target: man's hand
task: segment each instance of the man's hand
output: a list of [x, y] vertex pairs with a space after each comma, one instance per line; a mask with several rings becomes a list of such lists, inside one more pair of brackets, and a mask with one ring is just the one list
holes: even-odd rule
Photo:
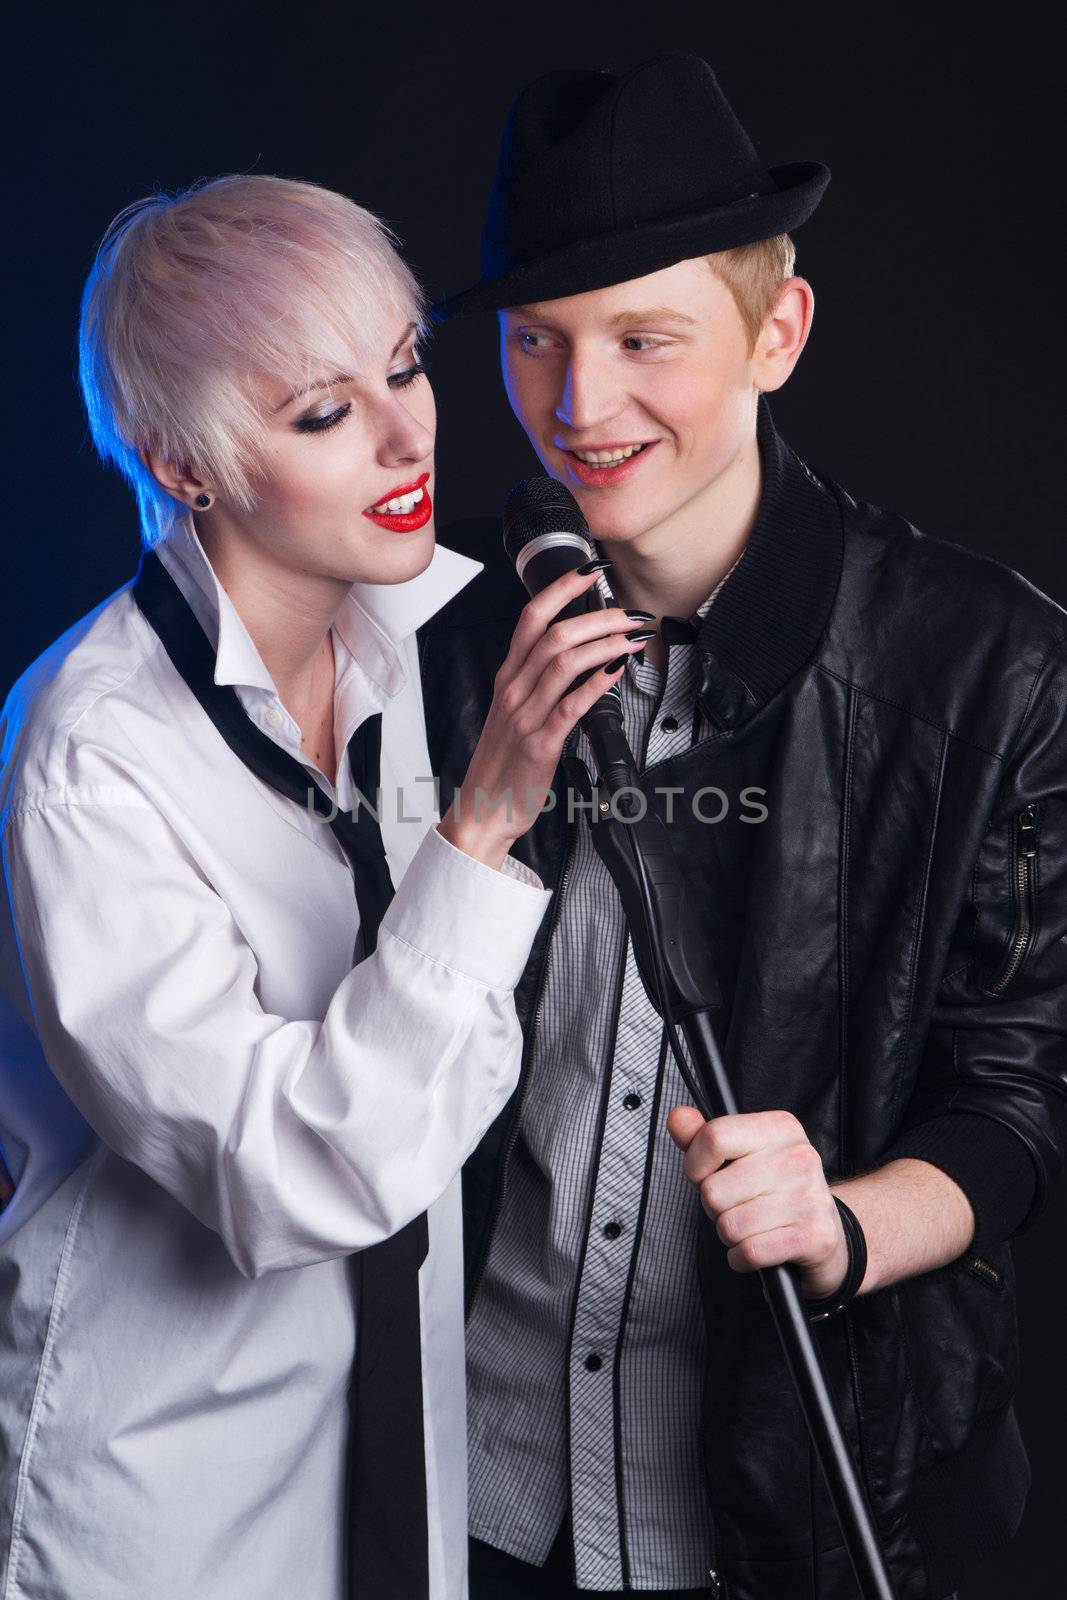
[[848, 1249], [841, 1221], [819, 1157], [796, 1117], [785, 1111], [744, 1113], [705, 1120], [696, 1108], [685, 1106], [672, 1109], [666, 1126], [684, 1156], [684, 1174], [699, 1190], [704, 1208], [715, 1223], [719, 1237], [728, 1248], [727, 1259], [732, 1269], [744, 1273], [790, 1261], [800, 1268], [801, 1291], [810, 1299], [834, 1293], [844, 1281], [848, 1264]]

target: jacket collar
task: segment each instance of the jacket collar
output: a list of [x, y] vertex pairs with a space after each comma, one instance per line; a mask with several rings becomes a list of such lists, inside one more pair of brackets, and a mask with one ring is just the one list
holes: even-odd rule
[[[416, 578], [394, 585], [353, 582], [334, 624], [347, 650], [364, 672], [387, 697], [395, 694], [407, 679], [402, 646], [405, 639], [453, 598], [481, 569], [482, 563], [437, 544], [430, 564]], [[214, 683], [275, 692], [273, 681], [239, 613], [218, 578], [197, 535], [191, 518], [183, 518], [156, 547], [159, 557], [184, 594], [216, 652]]]
[[741, 556], [703, 617], [698, 614], [695, 641], [703, 677], [697, 697], [703, 714], [720, 731], [737, 727], [773, 698], [813, 655], [825, 630], [840, 581], [845, 531], [838, 499], [777, 435], [766, 399], [760, 399], [757, 432], [764, 483], [757, 518]]

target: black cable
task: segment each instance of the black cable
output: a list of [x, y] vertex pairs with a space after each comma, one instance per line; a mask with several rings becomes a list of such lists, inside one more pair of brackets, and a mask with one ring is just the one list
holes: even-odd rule
[[655, 972], [655, 981], [660, 1000], [660, 1013], [663, 1019], [669, 1043], [683, 1081], [693, 1100], [694, 1105], [707, 1121], [711, 1115], [704, 1089], [698, 1085], [681, 1048], [675, 1023], [669, 1001], [669, 990], [662, 947], [662, 934], [656, 914], [654, 895], [648, 878], [646, 866], [633, 829], [628, 827], [627, 836], [635, 871], [641, 885], [644, 919]]

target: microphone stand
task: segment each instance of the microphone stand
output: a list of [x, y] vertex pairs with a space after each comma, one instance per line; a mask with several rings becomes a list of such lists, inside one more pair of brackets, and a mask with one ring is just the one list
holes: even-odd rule
[[[705, 1119], [738, 1111], [708, 1011], [719, 991], [708, 944], [688, 912], [685, 875], [666, 826], [637, 785], [634, 759], [622, 729], [618, 703], [606, 695], [582, 720], [599, 768], [596, 816], [591, 818], [593, 845], [613, 878], [623, 906], [642, 983], [655, 1009], [664, 1018], [670, 1043], [687, 1086]], [[894, 1600], [894, 1593], [865, 1495], [841, 1429], [793, 1266], [785, 1264], [758, 1271], [761, 1283], [856, 1576], [862, 1600]], [[587, 803], [594, 800], [589, 774], [581, 759], [567, 755], [562, 760], [568, 779]], [[694, 1082], [674, 1033], [680, 1024], [706, 1092]], [[639, 817], [637, 795], [646, 803]], [[600, 798], [601, 784], [610, 798]]]

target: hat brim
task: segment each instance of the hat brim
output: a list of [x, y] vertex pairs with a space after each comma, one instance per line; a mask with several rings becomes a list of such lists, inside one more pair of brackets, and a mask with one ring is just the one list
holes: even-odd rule
[[688, 258], [733, 248], [794, 230], [812, 215], [830, 180], [829, 168], [818, 162], [805, 162], [779, 166], [768, 171], [777, 188], [703, 211], [692, 212], [577, 242], [518, 264], [505, 273], [483, 279], [469, 289], [432, 305], [430, 315], [437, 324], [474, 310], [492, 310], [580, 294], [650, 274]]

